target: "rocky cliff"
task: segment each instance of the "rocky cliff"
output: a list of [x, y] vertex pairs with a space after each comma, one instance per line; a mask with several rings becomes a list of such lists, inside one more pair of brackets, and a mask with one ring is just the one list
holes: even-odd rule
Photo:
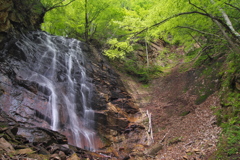
[[[12, 150], [31, 148], [31, 152], [23, 153], [23, 156], [32, 152], [37, 154], [50, 155], [50, 154], [65, 155], [65, 158], [73, 156], [75, 152], [78, 157], [93, 159], [94, 156], [83, 149], [73, 148], [68, 145], [67, 135], [63, 126], [61, 134], [50, 130], [50, 126], [52, 119], [45, 113], [50, 92], [31, 80], [24, 78], [30, 75], [29, 68], [29, 63], [35, 59], [29, 58], [28, 54], [22, 51], [18, 44], [21, 39], [31, 31], [39, 29], [45, 12], [44, 8], [38, 0], [25, 0], [21, 1], [15, 0], [0, 0], [0, 17], [0, 71], [1, 127], [1, 144], [7, 144]], [[126, 90], [118, 75], [110, 66], [104, 58], [94, 47], [81, 43], [82, 52], [86, 57], [86, 73], [90, 78], [93, 85], [93, 93], [91, 105], [95, 113], [95, 120], [96, 122], [95, 129], [97, 133], [97, 149], [109, 155], [103, 156], [105, 160], [110, 157], [116, 157], [119, 159], [129, 158], [129, 154], [137, 143], [148, 144], [148, 137], [146, 137], [146, 128], [140, 123], [136, 123], [136, 119], [142, 116], [139, 110], [134, 103], [130, 95]], [[6, 159], [8, 150], [5, 148], [0, 148], [1, 153]], [[33, 43], [39, 45], [38, 37], [31, 36]], [[64, 79], [60, 71], [56, 75], [59, 81]], [[59, 144], [56, 150], [52, 151], [54, 144]], [[14, 141], [18, 145], [11, 145]], [[131, 141], [136, 141], [133, 146]], [[63, 120], [68, 118], [62, 116]], [[14, 154], [21, 155], [15, 151]], [[94, 155], [100, 159], [101, 156]], [[63, 109], [60, 113], [64, 113]], [[64, 124], [59, 125], [64, 126]]]
[[21, 1], [15, 0], [1, 0], [0, 3], [0, 44], [1, 49], [3, 47], [3, 43], [7, 38], [15, 36], [16, 37], [20, 33], [25, 31], [36, 30], [40, 28], [40, 24], [42, 23], [45, 12], [44, 5], [43, 7], [39, 0], [25, 0]]

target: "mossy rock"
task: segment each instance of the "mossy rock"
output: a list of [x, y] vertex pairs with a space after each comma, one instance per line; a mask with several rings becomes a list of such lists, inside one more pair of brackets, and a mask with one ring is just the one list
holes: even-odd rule
[[215, 92], [210, 91], [205, 94], [198, 97], [195, 102], [196, 105], [199, 105], [205, 101], [210, 95], [214, 93]]
[[27, 154], [27, 155], [35, 153], [35, 151], [34, 151], [30, 148], [26, 148], [24, 149], [20, 149], [13, 152], [12, 154], [17, 155], [22, 155]]

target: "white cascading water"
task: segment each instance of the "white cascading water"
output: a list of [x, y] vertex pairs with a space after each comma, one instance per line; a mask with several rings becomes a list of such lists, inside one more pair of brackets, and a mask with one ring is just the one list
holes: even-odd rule
[[51, 126], [52, 130], [59, 131], [64, 129], [66, 130], [70, 130], [73, 141], [74, 140], [73, 144], [79, 147], [94, 151], [96, 149], [94, 143], [95, 134], [94, 129], [94, 112], [91, 108], [90, 103], [92, 95], [92, 85], [86, 74], [86, 70], [84, 66], [85, 62], [84, 55], [80, 47], [80, 42], [74, 39], [67, 38], [49, 35], [43, 32], [34, 32], [26, 36], [23, 36], [22, 40], [21, 40], [16, 43], [18, 47], [22, 49], [22, 51], [28, 55], [27, 60], [29, 65], [29, 69], [32, 74], [30, 75], [22, 75], [22, 78], [26, 80], [35, 82], [38, 84], [38, 88], [46, 95], [48, 95], [48, 107], [49, 109], [46, 114], [51, 118]]

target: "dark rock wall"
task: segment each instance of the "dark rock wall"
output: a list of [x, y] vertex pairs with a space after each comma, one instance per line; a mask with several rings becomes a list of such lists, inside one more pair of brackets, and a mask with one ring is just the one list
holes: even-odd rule
[[[34, 126], [49, 128], [51, 123], [51, 117], [47, 116], [45, 111], [48, 104], [48, 92], [44, 92], [36, 83], [21, 78], [21, 75], [31, 74], [28, 71], [26, 59], [27, 55], [20, 50], [15, 44], [18, 41], [14, 38], [10, 40], [10, 41], [0, 53], [1, 60], [0, 69], [0, 88], [1, 92], [0, 97], [1, 102], [0, 107], [23, 126], [28, 127], [36, 127]], [[94, 85], [94, 92], [91, 106], [96, 112], [95, 116], [96, 126], [95, 130], [96, 130], [99, 136], [111, 141], [112, 132], [116, 132], [120, 134], [124, 133], [130, 122], [128, 118], [138, 112], [138, 108], [135, 106], [131, 97], [123, 85], [118, 74], [113, 70], [101, 54], [94, 48], [82, 43], [82, 48], [85, 55], [88, 56], [86, 66], [88, 76], [91, 78]], [[98, 145], [102, 146], [101, 141]], [[63, 133], [67, 134], [63, 131]]]
[[22, 32], [27, 31], [40, 29], [40, 24], [42, 23], [44, 14], [45, 14], [45, 10], [43, 6], [40, 2], [39, 0], [0, 0], [0, 50], [7, 38], [15, 36]]
[[[35, 30], [39, 29], [44, 15], [44, 8], [38, 0], [0, 0], [0, 98], [1, 102], [0, 107], [9, 115], [19, 122], [20, 125], [26, 127], [33, 127], [35, 126], [49, 128], [51, 122], [51, 118], [43, 114], [42, 110], [46, 105], [48, 100], [46, 95], [42, 94], [38, 89], [37, 84], [22, 79], [19, 76], [25, 70], [21, 68], [21, 63], [26, 60], [27, 55], [26, 55], [16, 47], [15, 43], [22, 32]], [[99, 136], [108, 141], [112, 141], [112, 133], [118, 133], [113, 136], [124, 133], [130, 122], [128, 117], [133, 115], [138, 112], [138, 108], [135, 107], [131, 97], [127, 92], [120, 79], [118, 74], [113, 70], [104, 58], [95, 48], [82, 43], [82, 49], [88, 57], [88, 62], [86, 67], [88, 76], [91, 77], [94, 86], [94, 94], [92, 102], [92, 107], [96, 112], [95, 116], [96, 122], [96, 129]]]
[[[92, 107], [96, 112], [96, 124], [99, 135], [104, 139], [108, 141], [113, 141], [114, 137], [116, 137], [124, 133], [126, 129], [130, 123], [129, 119], [135, 114], [139, 112], [139, 110], [135, 105], [132, 98], [124, 86], [118, 74], [113, 70], [109, 64], [105, 59], [95, 48], [90, 46], [88, 53], [88, 58], [89, 62], [87, 68], [89, 76], [93, 79], [93, 81], [95, 88], [95, 93], [93, 99]], [[111, 134], [114, 132], [116, 135]]]

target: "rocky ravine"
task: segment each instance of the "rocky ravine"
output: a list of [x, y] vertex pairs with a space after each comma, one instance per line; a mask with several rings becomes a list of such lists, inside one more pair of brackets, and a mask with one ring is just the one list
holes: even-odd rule
[[216, 151], [218, 139], [222, 129], [216, 125], [216, 118], [212, 110], [216, 106], [220, 106], [220, 101], [217, 92], [219, 88], [219, 77], [214, 74], [204, 75], [203, 72], [205, 68], [192, 69], [186, 72], [179, 72], [180, 67], [176, 67], [167, 75], [152, 81], [150, 87], [145, 88], [127, 77], [123, 76], [124, 81], [136, 101], [139, 105], [141, 110], [148, 110], [152, 115], [152, 123], [154, 143], [143, 152], [154, 159], [163, 160], [180, 160], [184, 159], [189, 160], [195, 159], [200, 160], [206, 160], [210, 158], [212, 154]]

